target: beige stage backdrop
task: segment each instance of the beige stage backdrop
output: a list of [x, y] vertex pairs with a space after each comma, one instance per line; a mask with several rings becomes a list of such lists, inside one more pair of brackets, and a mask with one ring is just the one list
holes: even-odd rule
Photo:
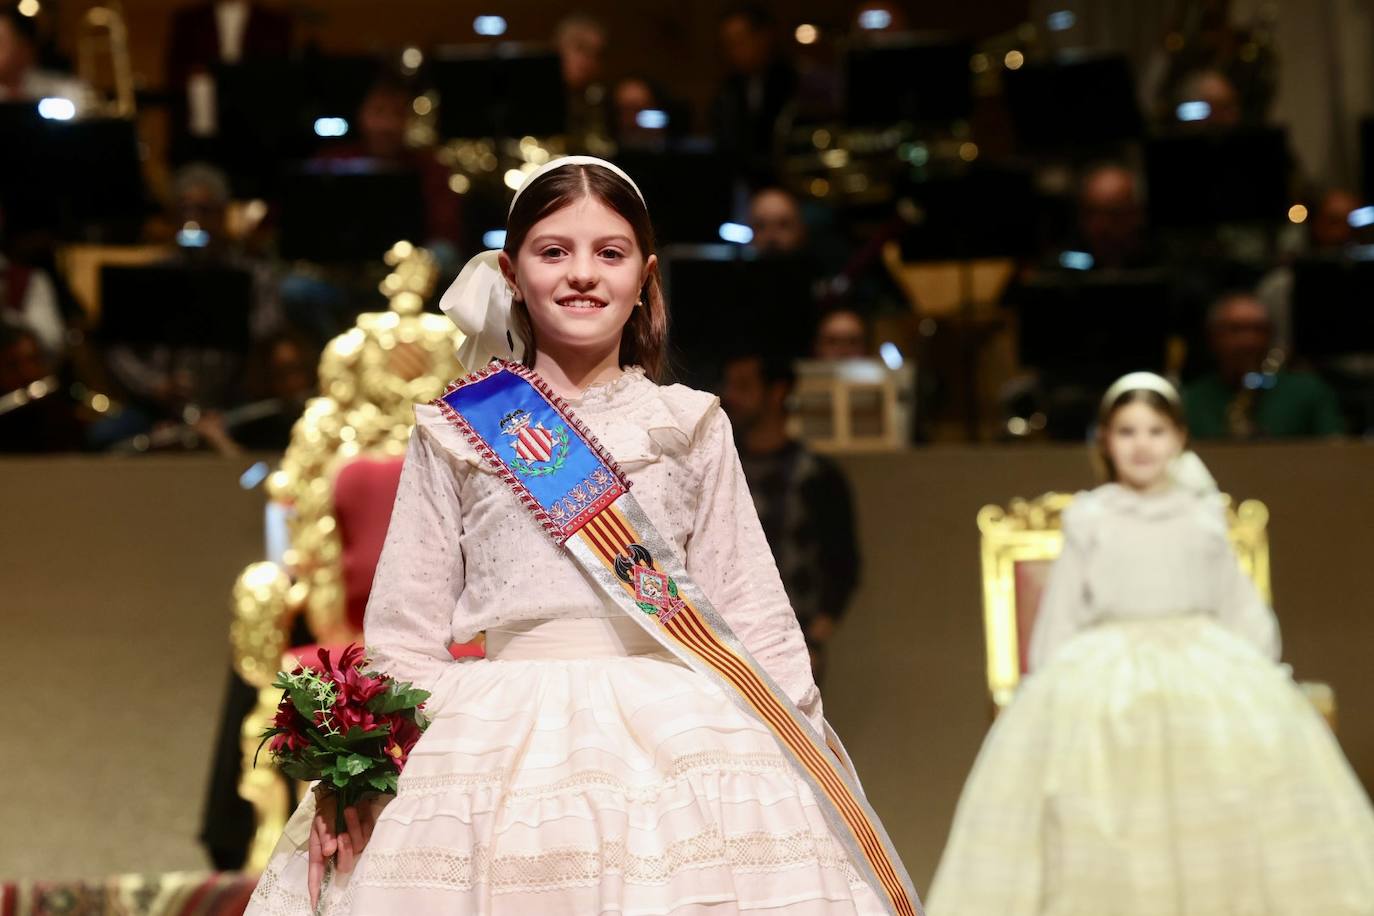
[[[251, 462], [192, 456], [135, 460], [68, 458], [0, 461], [0, 642], [6, 684], [0, 758], [6, 798], [0, 814], [0, 878], [55, 878], [206, 867], [196, 838], [227, 665], [228, 589], [240, 568], [261, 555], [261, 492], [240, 489], [238, 475]], [[837, 640], [825, 693], [827, 710], [860, 767], [866, 787], [920, 888], [929, 883], [961, 785], [990, 720], [983, 683], [976, 511], [986, 502], [1091, 484], [1086, 457], [1081, 449], [949, 449], [845, 459], [857, 489], [864, 567], [864, 583]], [[1270, 504], [1276, 603], [1285, 633], [1285, 656], [1301, 678], [1329, 681], [1339, 694], [1342, 742], [1367, 786], [1374, 783], [1374, 563], [1374, 446], [1274, 446], [1204, 450], [1224, 489]]]

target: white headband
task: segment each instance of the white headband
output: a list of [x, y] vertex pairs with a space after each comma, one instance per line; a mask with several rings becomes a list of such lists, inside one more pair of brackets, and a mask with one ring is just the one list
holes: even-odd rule
[[[1134, 372], [1123, 376], [1109, 387], [1102, 400], [1102, 408], [1105, 412], [1123, 395], [1130, 391], [1145, 390], [1159, 394], [1176, 408], [1182, 409], [1182, 400], [1175, 386], [1162, 376], [1149, 372]], [[1168, 470], [1169, 477], [1180, 487], [1198, 496], [1211, 496], [1218, 493], [1216, 481], [1200, 458], [1192, 450], [1185, 450], [1172, 461]]]
[[[499, 268], [499, 250], [486, 250], [472, 257], [441, 298], [440, 308], [465, 336], [458, 349], [458, 357], [466, 372], [482, 369], [493, 357], [521, 361], [527, 344], [511, 326], [512, 293]], [[597, 157], [576, 155], [552, 160], [527, 175], [513, 197], [508, 214], [512, 211], [521, 193], [546, 173], [565, 166], [582, 165], [598, 166], [611, 172], [626, 182], [644, 204], [644, 196], [633, 180], [615, 164]]]
[[549, 172], [566, 166], [581, 165], [598, 166], [616, 175], [631, 187], [642, 202], [647, 206], [644, 196], [636, 184], [627, 173], [610, 161], [596, 157], [583, 155], [573, 155], [551, 160], [528, 175], [516, 191], [508, 210], [508, 215], [513, 212], [515, 204], [524, 190], [529, 187], [539, 178]]
[[1101, 406], [1103, 410], [1108, 409], [1116, 400], [1129, 391], [1146, 390], [1159, 394], [1176, 407], [1181, 406], [1181, 398], [1176, 388], [1166, 379], [1152, 372], [1133, 372], [1121, 377], [1109, 387], [1102, 399]]

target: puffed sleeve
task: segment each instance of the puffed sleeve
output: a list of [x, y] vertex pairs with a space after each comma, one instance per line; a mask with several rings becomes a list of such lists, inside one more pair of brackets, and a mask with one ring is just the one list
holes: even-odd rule
[[1277, 620], [1273, 612], [1260, 595], [1253, 581], [1243, 570], [1226, 533], [1224, 512], [1216, 511], [1220, 517], [1217, 532], [1218, 550], [1222, 555], [1217, 562], [1208, 564], [1217, 576], [1215, 605], [1218, 620], [1224, 626], [1253, 645], [1263, 654], [1275, 661], [1279, 660], [1281, 653], [1281, 640]]
[[820, 694], [812, 678], [809, 654], [762, 529], [741, 468], [728, 418], [716, 403], [705, 415], [693, 446], [702, 467], [701, 485], [692, 532], [686, 546], [686, 569], [751, 654], [815, 727], [818, 734], [825, 734]]
[[1093, 513], [1090, 494], [1079, 494], [1065, 511], [1062, 519], [1063, 547], [1049, 574], [1033, 626], [1028, 662], [1030, 671], [1035, 672], [1044, 667], [1061, 647], [1089, 622], [1089, 600], [1087, 580], [1087, 561], [1090, 521]]
[[366, 646], [376, 669], [433, 692], [443, 674], [457, 664], [449, 653], [454, 609], [464, 586], [464, 561], [460, 546], [462, 526], [458, 476], [461, 465], [442, 448], [424, 422], [423, 412], [433, 408], [421, 407], [416, 411], [421, 420], [412, 431], [390, 522], [365, 612], [364, 633]]

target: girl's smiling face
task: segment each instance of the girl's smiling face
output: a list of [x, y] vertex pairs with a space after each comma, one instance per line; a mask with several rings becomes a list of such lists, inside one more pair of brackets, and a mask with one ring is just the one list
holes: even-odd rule
[[1137, 490], [1145, 491], [1158, 488], [1167, 482], [1170, 462], [1180, 454], [1184, 445], [1184, 434], [1171, 418], [1145, 402], [1133, 401], [1122, 406], [1113, 413], [1106, 431], [1106, 449], [1119, 481]]
[[539, 220], [529, 231], [512, 261], [505, 251], [499, 256], [503, 273], [527, 308], [534, 331], [536, 351], [552, 352], [571, 350], [590, 353], [618, 352], [624, 327], [657, 265], [657, 256], [643, 257], [630, 222], [589, 193]]

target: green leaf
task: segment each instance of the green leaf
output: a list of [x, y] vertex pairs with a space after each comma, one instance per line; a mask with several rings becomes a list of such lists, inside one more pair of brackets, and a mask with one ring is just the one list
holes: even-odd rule
[[392, 682], [386, 691], [376, 696], [367, 703], [367, 708], [374, 713], [386, 714], [414, 708], [429, 698], [430, 692], [412, 686], [408, 683]]
[[680, 597], [677, 584], [674, 579], [670, 578], [668, 580], [668, 590], [670, 595], [674, 598]]
[[373, 761], [369, 758], [358, 754], [351, 754], [340, 760], [338, 764], [338, 769], [346, 773], [350, 776], [357, 776], [363, 773], [371, 767]]
[[291, 687], [286, 692], [297, 712], [308, 722], [313, 722], [318, 706], [313, 696], [303, 688], [297, 687]]
[[387, 793], [395, 793], [397, 789], [397, 775], [394, 771], [390, 773], [383, 774], [370, 777], [367, 782], [371, 787], [377, 791]]
[[344, 738], [350, 744], [369, 740], [390, 734], [390, 724], [385, 724], [377, 728], [366, 731], [357, 726], [352, 727]]

